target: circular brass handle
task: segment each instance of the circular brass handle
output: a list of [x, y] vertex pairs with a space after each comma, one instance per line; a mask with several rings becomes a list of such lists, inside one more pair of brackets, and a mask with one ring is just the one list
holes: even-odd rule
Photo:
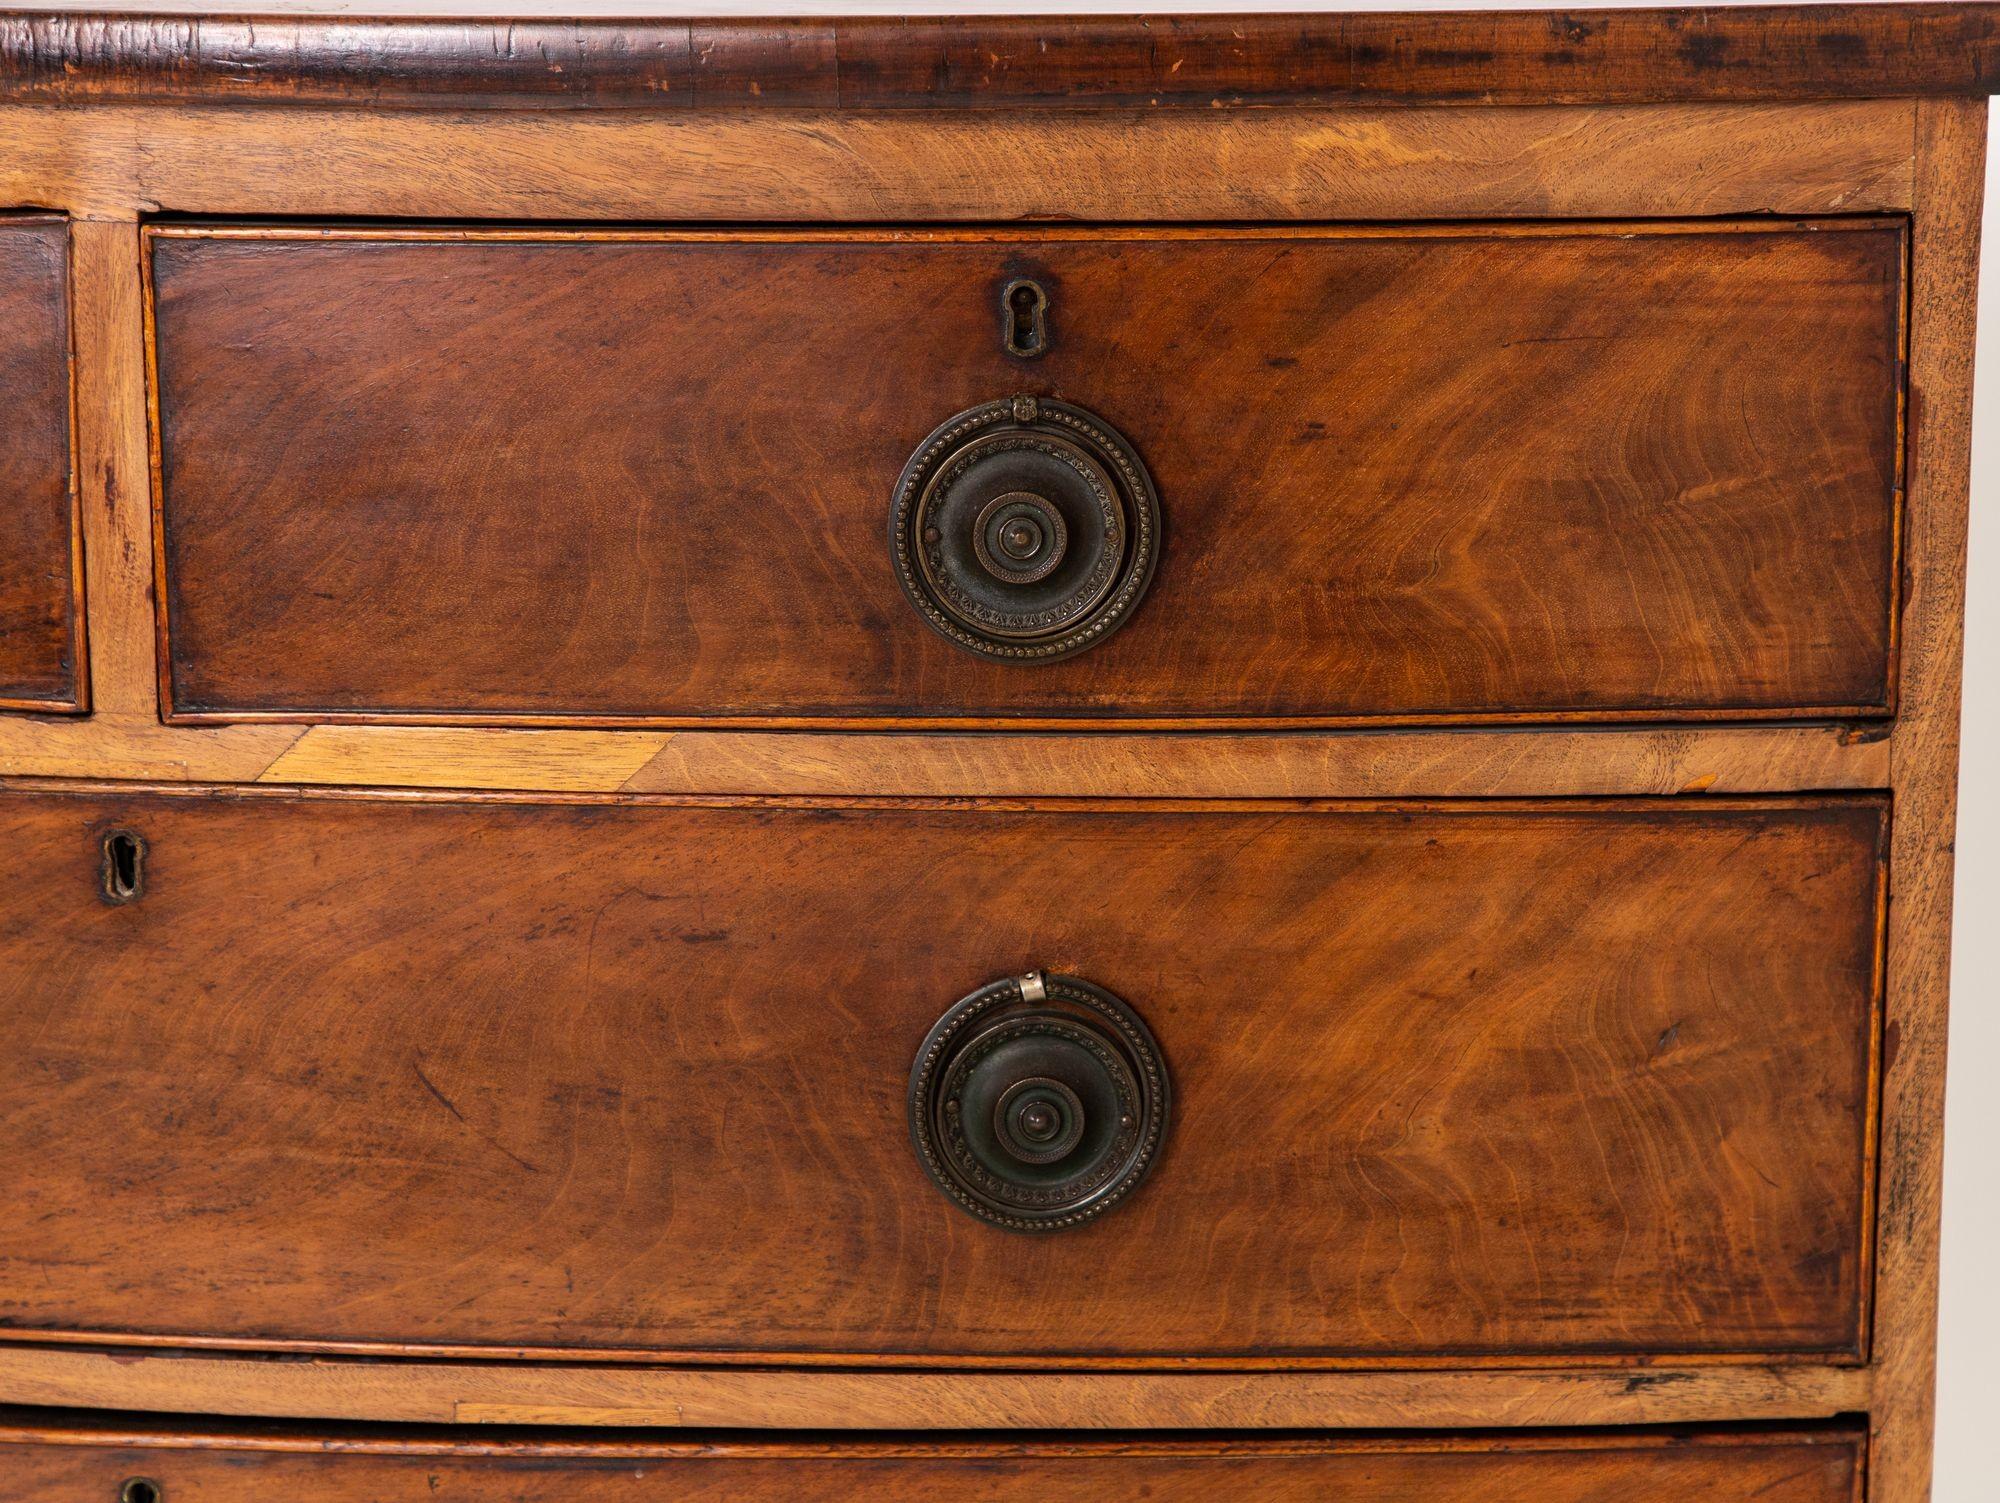
[[1021, 395], [960, 412], [931, 434], [902, 471], [892, 502], [889, 543], [900, 584], [927, 624], [959, 646], [993, 659], [1024, 663], [1057, 660], [1096, 645], [1129, 618], [1150, 583], [1161, 545], [1160, 509], [1151, 479], [1128, 442], [1100, 418], [1068, 404]]
[[913, 1142], [927, 1173], [955, 1203], [975, 1216], [1015, 1231], [1043, 1232], [1079, 1225], [1123, 1202], [1151, 1170], [1165, 1137], [1170, 1104], [1170, 1080], [1157, 1044], [1141, 1019], [1119, 998], [1078, 978], [1033, 972], [986, 985], [953, 1005], [927, 1034], [911, 1070], [908, 1105]]

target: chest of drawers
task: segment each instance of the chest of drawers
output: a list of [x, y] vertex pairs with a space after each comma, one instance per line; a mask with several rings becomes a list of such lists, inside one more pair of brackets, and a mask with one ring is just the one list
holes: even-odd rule
[[0, 12], [0, 1004], [0, 1494], [49, 1500], [1185, 1497], [1916, 1502], [1927, 1495], [1972, 331], [1986, 98], [2000, 71], [2000, 8], [1970, 4], [1603, 13], [768, 21]]

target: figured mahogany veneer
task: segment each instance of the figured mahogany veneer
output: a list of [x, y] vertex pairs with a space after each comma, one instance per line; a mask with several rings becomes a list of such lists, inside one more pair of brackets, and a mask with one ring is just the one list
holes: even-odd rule
[[1530, 1433], [1512, 1436], [1082, 1441], [1054, 1438], [820, 1442], [530, 1434], [282, 1428], [165, 1430], [113, 1421], [76, 1422], [15, 1411], [0, 1428], [0, 1486], [13, 1503], [113, 1500], [134, 1480], [166, 1503], [266, 1503], [277, 1497], [308, 1497], [328, 1503], [617, 1503], [666, 1497], [722, 1503], [927, 1503], [956, 1496], [1001, 1503], [1142, 1497], [1155, 1503], [1208, 1503], [1218, 1497], [1253, 1497], [1271, 1503], [1312, 1503], [1333, 1496], [1355, 1503], [1484, 1503], [1500, 1497], [1540, 1503], [1679, 1503], [1688, 1496], [1755, 1499], [1760, 1503], [1859, 1503], [1864, 1447], [1852, 1426], [1742, 1432]]
[[[1903, 243], [1899, 224], [1861, 218], [1798, 224], [1503, 226], [1440, 230], [436, 233], [167, 229], [152, 236], [166, 688], [176, 719], [279, 714], [448, 719], [1309, 721], [1880, 713], [1890, 705]], [[1118, 635], [1071, 661], [1027, 666], [978, 660], [930, 632], [899, 591], [884, 536], [890, 493], [909, 453], [951, 413], [1016, 391], [1079, 402], [1130, 438], [1161, 492], [1165, 543], [1150, 594]], [[1049, 289], [1049, 352], [1029, 362], [1004, 350], [999, 293], [1022, 276]]]
[[88, 702], [84, 677], [79, 534], [71, 475], [72, 438], [67, 224], [54, 216], [0, 216], [0, 709], [78, 710]]
[[[2000, 4], [1878, 4], [1496, 14], [737, 18], [327, 14], [335, 0], [159, 0], [195, 13], [105, 13], [0, 13], [0, 274], [0, 396], [0, 1236], [0, 1403], [57, 1407], [0, 1414], [0, 1496], [42, 1501], [913, 1497], [1928, 1503], [1973, 334], [1987, 89], [2000, 82]], [[1065, 402], [1125, 437], [1161, 492], [1158, 569], [1118, 634], [1044, 669], [983, 663], [932, 634], [896, 587], [889, 491], [935, 424], [984, 402], [1024, 430]], [[906, 1114], [913, 1050], [944, 1008], [992, 982], [1039, 1028], [1029, 968], [1123, 997], [1157, 1040], [1172, 1107], [1145, 1181], [1099, 1220], [1030, 1239], [966, 1216], [924, 1174]], [[999, 294], [1018, 277], [1046, 290], [1048, 349], [1007, 355]], [[1058, 1115], [1093, 1084], [1043, 1043], [1006, 1061]]]
[[[1865, 797], [1706, 804], [842, 806], [311, 797], [56, 791], [0, 797], [0, 841], [15, 856], [0, 915], [0, 1159], [17, 1166], [0, 1251], [0, 1321], [21, 1330], [349, 1342], [984, 1358], [1309, 1356], [1382, 1362], [1479, 1354], [1861, 1354], [1865, 1328], [1884, 803]], [[974, 1222], [928, 1184], [908, 1141], [903, 1093], [912, 1053], [942, 1009], [975, 984], [1037, 966], [1088, 977], [1134, 1004], [1173, 1070], [1176, 1120], [1159, 1166], [1130, 1203], [1088, 1226], [1036, 1240]], [[144, 895], [107, 904], [102, 843], [115, 830], [144, 842]]]

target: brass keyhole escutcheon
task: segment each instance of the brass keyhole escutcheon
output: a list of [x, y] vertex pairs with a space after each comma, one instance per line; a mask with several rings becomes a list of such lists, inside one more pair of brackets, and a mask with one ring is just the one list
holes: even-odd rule
[[121, 905], [137, 901], [144, 894], [146, 846], [144, 840], [129, 830], [114, 830], [105, 834], [101, 842], [100, 885], [102, 896], [107, 903]]
[[1036, 358], [1046, 352], [1049, 342], [1048, 325], [1049, 295], [1039, 282], [1025, 278], [1011, 281], [1003, 288], [1001, 302], [1005, 349], [1010, 355], [1025, 359]]

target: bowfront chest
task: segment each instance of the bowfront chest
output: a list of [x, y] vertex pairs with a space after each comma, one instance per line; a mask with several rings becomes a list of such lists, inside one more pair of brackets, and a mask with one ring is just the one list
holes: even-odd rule
[[1920, 1502], [1927, 1497], [1973, 325], [1987, 99], [2000, 82], [2000, 6], [1886, 5], [1659, 11], [754, 21], [202, 12], [0, 11], [0, 1407], [0, 1496], [41, 1503], [862, 1498]]

